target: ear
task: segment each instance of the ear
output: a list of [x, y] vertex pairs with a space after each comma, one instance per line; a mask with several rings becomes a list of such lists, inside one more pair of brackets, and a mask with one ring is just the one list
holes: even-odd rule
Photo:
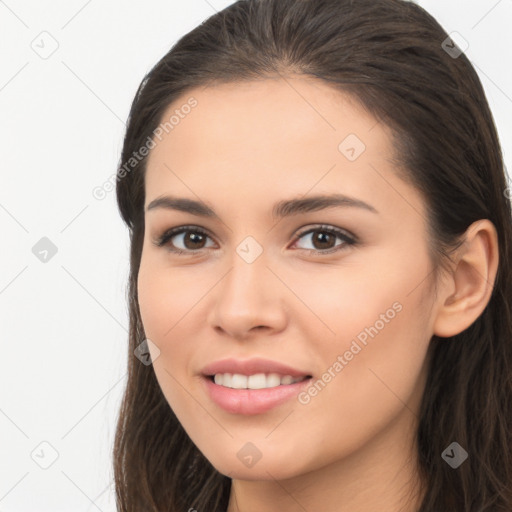
[[457, 250], [454, 260], [454, 269], [447, 279], [443, 286], [443, 293], [438, 294], [439, 305], [433, 328], [436, 335], [440, 337], [449, 337], [460, 333], [474, 323], [484, 310], [488, 303], [493, 289], [498, 267], [499, 256], [498, 251], [498, 236], [494, 225], [489, 219], [483, 219], [473, 223], [466, 231], [464, 244]]

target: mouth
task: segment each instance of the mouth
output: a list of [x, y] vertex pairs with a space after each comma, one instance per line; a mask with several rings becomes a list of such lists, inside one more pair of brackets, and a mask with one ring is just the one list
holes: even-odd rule
[[215, 404], [228, 413], [239, 415], [254, 415], [264, 413], [289, 401], [310, 385], [312, 378], [311, 374], [298, 377], [293, 377], [289, 375], [269, 374], [260, 373], [251, 375], [221, 373], [212, 375], [202, 375], [206, 394]]
[[310, 375], [295, 377], [288, 375], [283, 375], [276, 373], [257, 373], [249, 375], [241, 374], [237, 373], [233, 374], [229, 373], [218, 373], [206, 376], [210, 381], [217, 385], [232, 389], [247, 389], [254, 390], [275, 388], [279, 386], [286, 386], [295, 384], [313, 377]]
[[202, 368], [201, 372], [203, 389], [212, 402], [229, 413], [250, 415], [263, 413], [290, 400], [308, 386], [312, 379], [312, 374], [297, 367], [287, 365], [276, 359], [269, 359], [258, 357], [248, 359], [230, 358], [215, 361]]

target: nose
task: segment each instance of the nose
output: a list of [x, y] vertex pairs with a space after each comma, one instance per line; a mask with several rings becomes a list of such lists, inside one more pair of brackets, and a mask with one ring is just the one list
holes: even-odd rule
[[213, 289], [211, 300], [212, 307], [208, 314], [208, 323], [220, 333], [238, 340], [244, 340], [254, 335], [259, 335], [266, 330], [268, 335], [284, 329], [287, 321], [285, 303], [287, 289], [276, 275], [275, 270], [271, 270], [264, 252], [255, 260], [250, 263], [235, 253], [231, 260], [232, 266]]

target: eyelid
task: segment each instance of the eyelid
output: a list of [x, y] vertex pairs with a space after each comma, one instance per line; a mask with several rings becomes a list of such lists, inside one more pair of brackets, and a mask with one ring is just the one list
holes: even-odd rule
[[307, 224], [308, 227], [303, 229], [299, 227], [299, 230], [295, 236], [295, 240], [299, 239], [306, 234], [317, 231], [323, 231], [332, 233], [338, 236], [342, 235], [349, 239], [351, 239], [354, 241], [358, 241], [357, 237], [349, 231], [345, 229], [336, 227], [328, 224]]
[[318, 249], [298, 249], [316, 255], [326, 255], [341, 252], [351, 246], [353, 247], [359, 245], [359, 239], [357, 237], [347, 230], [330, 225], [324, 224], [318, 224], [316, 225], [311, 225], [306, 229], [300, 230], [295, 237], [292, 243], [292, 246], [296, 244], [301, 238], [308, 234], [316, 232], [326, 232], [342, 240], [342, 243], [331, 248], [322, 250]]
[[[206, 229], [196, 225], [182, 225], [184, 226], [179, 226], [165, 230], [152, 241], [156, 246], [161, 247], [167, 244], [168, 240], [184, 232], [196, 232], [207, 236], [213, 240], [213, 236]], [[196, 252], [203, 250], [199, 249], [195, 251], [191, 250], [181, 252], [188, 252], [192, 254]]]

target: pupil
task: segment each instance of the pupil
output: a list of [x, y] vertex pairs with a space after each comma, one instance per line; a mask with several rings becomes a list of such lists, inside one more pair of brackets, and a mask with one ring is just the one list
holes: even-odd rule
[[[192, 243], [197, 242], [195, 243], [199, 243], [201, 242], [200, 238], [201, 239], [203, 235], [196, 233], [192, 233], [187, 237], [185, 237], [185, 243], [188, 239], [192, 239]], [[192, 249], [196, 249], [199, 247], [192, 247]]]
[[325, 236], [328, 240], [332, 235], [331, 234], [323, 232], [319, 232], [319, 235], [317, 235], [316, 239], [320, 238], [320, 243], [321, 247], [319, 248], [324, 248], [326, 247], [322, 247], [322, 238], [324, 238], [324, 245], [325, 243]]

